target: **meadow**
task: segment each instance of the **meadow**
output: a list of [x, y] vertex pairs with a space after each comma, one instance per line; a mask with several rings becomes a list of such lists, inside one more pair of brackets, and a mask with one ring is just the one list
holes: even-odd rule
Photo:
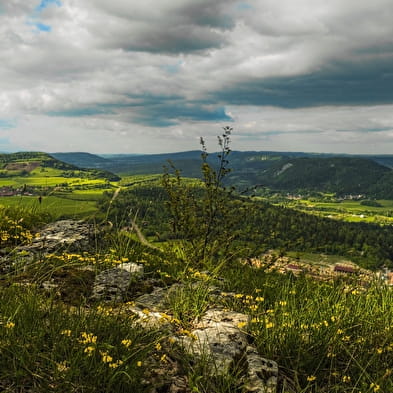
[[[72, 188], [54, 191], [39, 203], [37, 196], [1, 197], [0, 202], [0, 244], [2, 251], [0, 263], [0, 390], [9, 393], [68, 392], [126, 392], [147, 393], [168, 391], [167, 376], [174, 372], [186, 384], [180, 392], [219, 393], [247, 393], [240, 362], [226, 375], [212, 379], [207, 358], [191, 358], [173, 339], [173, 332], [190, 334], [196, 320], [210, 307], [220, 307], [249, 315], [248, 322], [240, 326], [261, 355], [279, 363], [278, 393], [369, 393], [393, 391], [393, 290], [376, 278], [364, 282], [356, 276], [341, 276], [326, 282], [301, 275], [285, 274], [246, 265], [240, 256], [242, 243], [235, 243], [238, 235], [233, 226], [246, 214], [239, 200], [233, 206], [231, 192], [221, 188], [227, 150], [223, 149], [221, 171], [215, 173], [205, 165], [203, 183], [181, 178], [179, 174], [164, 174], [163, 185], [169, 197], [166, 203], [154, 207], [158, 210], [168, 209], [172, 232], [163, 243], [143, 244], [138, 237], [122, 229], [122, 223], [106, 231], [93, 249], [76, 252], [61, 251], [46, 256], [38, 255], [22, 267], [16, 258], [12, 264], [12, 253], [18, 245], [28, 244], [45, 223], [61, 217], [82, 218], [95, 216], [102, 192], [107, 191], [106, 219], [114, 206], [113, 199], [119, 183], [85, 182], [86, 189], [78, 189], [85, 179], [74, 179]], [[134, 301], [133, 295], [121, 302], [93, 301], [91, 296], [94, 279], [100, 272], [126, 261], [142, 263], [147, 278], [163, 288], [178, 284], [177, 289], [170, 297], [162, 318], [171, 326], [145, 326], [130, 309]], [[122, 179], [120, 195], [129, 187], [146, 194], [146, 209], [152, 209], [152, 186], [158, 177], [140, 176]], [[346, 215], [379, 210], [351, 202], [343, 202]], [[63, 291], [46, 289], [44, 283], [62, 279]], [[317, 265], [321, 258], [310, 253], [293, 255]], [[333, 210], [336, 203], [319, 203], [314, 206]], [[328, 256], [323, 263], [334, 263], [341, 260], [339, 256]], [[393, 202], [381, 201], [386, 215]], [[55, 184], [56, 175], [39, 180]], [[146, 308], [142, 311], [148, 315], [154, 310]], [[208, 295], [213, 286], [215, 295]]]

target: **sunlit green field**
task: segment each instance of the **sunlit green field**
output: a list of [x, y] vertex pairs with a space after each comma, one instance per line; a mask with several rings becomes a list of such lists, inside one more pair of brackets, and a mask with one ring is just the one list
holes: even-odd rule
[[393, 224], [393, 200], [377, 200], [381, 207], [370, 206], [362, 205], [360, 201], [355, 201], [349, 200], [333, 202], [314, 201], [303, 199], [302, 200], [290, 201], [286, 203], [287, 206], [298, 210], [330, 218], [343, 220], [350, 222], [363, 222], [385, 224]]
[[75, 200], [61, 197], [53, 196], [42, 197], [42, 201], [40, 205], [38, 197], [30, 196], [14, 196], [12, 197], [0, 197], [0, 205], [7, 206], [15, 206], [19, 207], [30, 208], [39, 212], [40, 211], [48, 213], [55, 219], [67, 217], [87, 217], [97, 212], [96, 200]]

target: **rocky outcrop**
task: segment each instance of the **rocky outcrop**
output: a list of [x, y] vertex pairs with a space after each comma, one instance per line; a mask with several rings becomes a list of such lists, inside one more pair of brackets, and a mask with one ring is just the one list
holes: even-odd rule
[[60, 220], [46, 225], [33, 239], [29, 244], [18, 246], [11, 252], [6, 252], [0, 259], [0, 272], [5, 273], [9, 272], [16, 266], [24, 266], [43, 255], [55, 253], [67, 252], [86, 251], [90, 249], [94, 243], [93, 240], [97, 238], [98, 232], [94, 226], [84, 221], [66, 220]]
[[31, 243], [25, 246], [18, 247], [18, 251], [24, 251], [36, 253], [45, 253], [45, 254], [62, 251], [70, 251], [86, 250], [90, 245], [92, 240], [96, 236], [96, 232], [93, 226], [84, 221], [66, 220], [61, 220], [53, 223], [49, 224], [42, 229], [37, 237], [35, 237]]
[[[122, 308], [132, 314], [143, 327], [166, 330], [166, 335], [179, 344], [188, 355], [194, 358], [202, 358], [207, 360], [212, 378], [236, 372], [240, 377], [244, 393], [275, 393], [277, 389], [278, 365], [273, 361], [261, 357], [256, 348], [251, 345], [247, 331], [249, 320], [248, 315], [220, 308], [219, 304], [223, 304], [223, 294], [219, 288], [203, 284], [210, 300], [210, 308], [198, 319], [191, 323], [192, 328], [186, 333], [179, 328], [179, 320], [175, 323], [170, 311], [171, 296], [184, 288], [185, 284], [176, 283], [170, 286], [164, 286], [159, 280], [149, 279], [144, 276], [143, 265], [136, 263], [124, 263], [112, 268], [106, 269], [95, 276], [95, 270], [86, 269], [91, 276], [90, 299], [101, 302], [122, 303]], [[39, 255], [65, 251], [85, 251], [96, 234], [90, 225], [82, 221], [62, 220], [46, 226], [31, 244], [17, 248], [16, 253], [27, 261], [35, 258]], [[176, 369], [176, 361], [169, 359], [167, 365], [171, 365], [172, 374], [166, 369], [160, 369], [161, 365], [154, 371], [159, 379], [163, 372], [168, 378], [166, 391], [174, 393], [188, 392], [186, 376]], [[50, 291], [63, 289], [58, 281], [43, 282], [43, 287]], [[192, 289], [198, 290], [199, 281], [188, 285]]]
[[249, 317], [245, 314], [217, 309], [210, 309], [203, 315], [201, 319], [194, 324], [194, 328], [191, 333], [185, 336], [175, 337], [190, 355], [207, 358], [210, 365], [211, 376], [230, 374], [234, 370], [239, 371], [246, 370], [244, 377], [246, 390], [247, 392], [264, 393], [271, 393], [276, 392], [277, 388], [278, 365], [274, 361], [265, 359], [259, 355], [255, 347], [249, 345], [247, 335], [243, 328], [246, 327], [249, 321]]
[[[277, 389], [278, 366], [274, 361], [263, 358], [249, 342], [249, 338], [245, 329], [249, 322], [249, 316], [244, 314], [219, 308], [208, 309], [200, 318], [192, 323], [192, 330], [184, 334], [178, 333], [170, 323], [171, 317], [167, 315], [170, 296], [183, 286], [179, 284], [175, 284], [169, 287], [153, 287], [151, 291], [134, 298], [132, 303], [127, 306], [128, 311], [135, 315], [141, 325], [148, 328], [157, 328], [166, 329], [171, 336], [190, 356], [207, 359], [212, 377], [229, 374], [235, 370], [243, 375], [245, 392], [262, 393], [274, 393]], [[143, 281], [143, 267], [137, 264], [127, 264], [116, 268], [105, 270], [96, 276], [93, 293], [94, 299], [107, 300], [114, 302], [121, 302], [125, 300], [131, 286]], [[217, 290], [213, 286], [209, 292], [217, 304]]]
[[183, 336], [177, 339], [188, 353], [199, 356], [208, 358], [210, 363], [210, 369], [214, 375], [218, 375], [228, 374], [233, 368], [237, 366], [244, 356], [248, 343], [246, 334], [238, 327], [247, 325], [249, 319], [247, 315], [235, 312], [216, 309], [209, 309], [202, 317], [199, 321], [195, 321], [193, 330], [190, 335]]
[[143, 266], [135, 263], [120, 264], [119, 267], [105, 270], [100, 273], [96, 276], [93, 288], [92, 299], [115, 302], [125, 301], [128, 293], [133, 282], [140, 280], [143, 276]]

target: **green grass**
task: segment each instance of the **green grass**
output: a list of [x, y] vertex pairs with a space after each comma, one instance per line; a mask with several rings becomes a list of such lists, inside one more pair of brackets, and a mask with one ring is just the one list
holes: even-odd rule
[[40, 205], [37, 197], [25, 196], [16, 196], [12, 197], [0, 197], [0, 205], [4, 206], [19, 207], [23, 207], [27, 209], [35, 209], [36, 211], [51, 215], [55, 220], [63, 217], [73, 217], [78, 218], [90, 216], [97, 212], [96, 201], [94, 200], [76, 200], [54, 196], [42, 197], [42, 201]]
[[[115, 305], [95, 303], [89, 297], [95, 274], [123, 260], [144, 263], [146, 277], [161, 285], [181, 284], [169, 297], [168, 318], [174, 330], [181, 328], [192, 330], [194, 321], [209, 307], [222, 307], [250, 315], [250, 323], [241, 327], [263, 357], [276, 361], [280, 365], [279, 393], [286, 393], [290, 386], [297, 393], [369, 393], [393, 391], [393, 291], [380, 281], [361, 283], [354, 278], [344, 277], [328, 283], [301, 276], [282, 275], [246, 266], [237, 261], [217, 261], [221, 268], [208, 275], [205, 266], [192, 266], [186, 247], [180, 248], [179, 243], [168, 241], [158, 250], [139, 244], [135, 237], [121, 232], [108, 233], [95, 253], [85, 253], [35, 259], [27, 266], [14, 265], [14, 270], [0, 276], [0, 390], [6, 392], [134, 392], [165, 391], [165, 376], [174, 368], [186, 380], [191, 391], [209, 393], [240, 393], [243, 383], [235, 374], [221, 380], [210, 379], [207, 359], [190, 361], [179, 348], [172, 344], [166, 329], [143, 327], [125, 302]], [[57, 217], [68, 215], [77, 217], [94, 213], [99, 190], [79, 190], [68, 194], [45, 197], [40, 206], [36, 197], [13, 197], [0, 199], [12, 206], [0, 209], [0, 233], [2, 238], [9, 234], [7, 247], [29, 239], [36, 220], [45, 213]], [[311, 264], [343, 262], [340, 257], [301, 253], [300, 259]], [[46, 292], [40, 287], [45, 280], [62, 280], [64, 287], [56, 291]], [[211, 285], [224, 294], [221, 298], [208, 296]], [[153, 376], [151, 372], [159, 367], [161, 374]], [[384, 208], [390, 207], [391, 201], [385, 201]]]
[[[316, 201], [304, 199], [294, 201], [290, 200], [285, 201], [285, 205], [291, 208], [313, 214], [330, 218], [351, 222], [362, 222], [384, 224], [393, 224], [393, 200], [377, 200], [381, 207], [366, 206], [362, 205], [360, 201], [353, 201], [349, 200], [333, 202]], [[276, 204], [282, 205], [282, 200]], [[269, 198], [263, 198], [268, 201], [269, 201]]]

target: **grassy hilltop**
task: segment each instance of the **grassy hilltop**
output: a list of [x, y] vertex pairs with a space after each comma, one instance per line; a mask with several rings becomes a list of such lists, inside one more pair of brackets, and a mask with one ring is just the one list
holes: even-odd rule
[[[209, 157], [203, 156], [200, 179], [184, 179], [178, 172], [156, 175], [125, 176], [119, 181], [107, 173], [80, 169], [70, 164], [65, 164], [43, 153], [19, 153], [13, 156], [1, 156], [0, 186], [16, 190], [18, 195], [0, 198], [0, 389], [6, 392], [168, 392], [170, 375], [182, 381], [182, 392], [224, 393], [247, 392], [238, 362], [228, 375], [211, 378], [208, 360], [191, 358], [175, 342], [165, 326], [147, 327], [129, 310], [138, 294], [151, 291], [151, 282], [164, 289], [177, 284], [163, 318], [176, 334], [191, 335], [196, 320], [210, 307], [221, 307], [249, 315], [249, 323], [240, 326], [261, 355], [278, 363], [280, 368], [277, 393], [359, 393], [388, 392], [393, 391], [393, 291], [371, 272], [323, 276], [318, 274], [320, 269], [350, 260], [374, 269], [393, 262], [390, 222], [350, 223], [321, 216], [317, 211], [300, 212], [276, 198], [276, 205], [255, 198], [238, 195], [222, 185], [228, 176], [228, 146], [224, 142], [221, 158], [213, 168]], [[26, 260], [12, 253], [21, 245], [28, 245], [44, 225], [60, 216], [78, 218], [83, 216], [99, 222], [102, 236], [87, 249], [75, 251], [64, 250]], [[125, 262], [136, 262], [144, 266], [146, 281], [130, 283], [135, 290], [121, 303], [111, 303], [91, 300], [93, 281], [99, 273]], [[295, 274], [284, 269], [286, 265], [310, 266], [310, 270]], [[358, 203], [359, 213], [382, 209]], [[142, 312], [148, 315], [155, 310], [147, 309]], [[214, 296], [208, 294], [215, 287]]]

